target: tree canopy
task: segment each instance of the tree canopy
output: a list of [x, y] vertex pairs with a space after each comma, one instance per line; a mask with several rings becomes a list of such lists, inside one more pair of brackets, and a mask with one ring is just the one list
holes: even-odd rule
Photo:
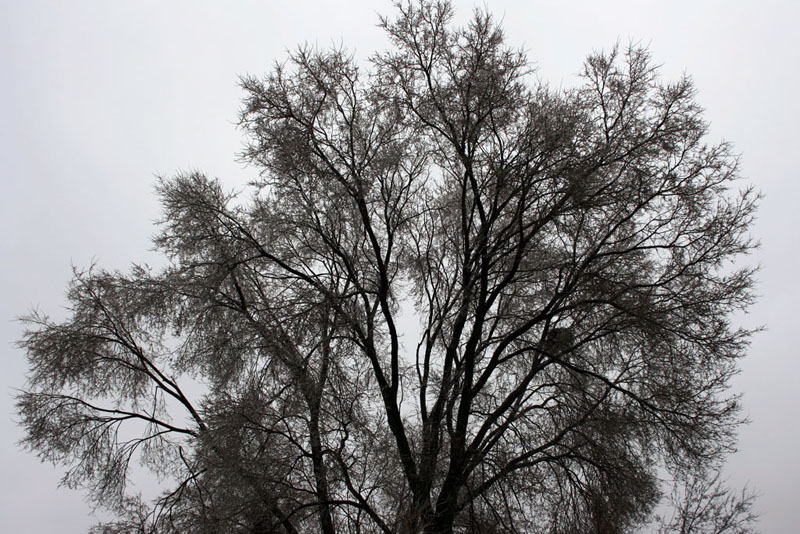
[[[624, 533], [650, 526], [669, 477], [678, 481], [661, 532], [750, 533], [752, 495], [731, 493], [717, 482], [720, 463], [733, 447], [740, 409], [727, 386], [752, 332], [731, 325], [731, 316], [751, 303], [754, 269], [736, 262], [756, 245], [748, 233], [758, 194], [738, 185], [737, 159], [728, 145], [705, 142], [706, 127], [690, 78], [662, 82], [647, 50], [631, 44], [587, 57], [578, 88], [555, 89], [536, 79], [524, 52], [507, 46], [498, 23], [480, 9], [463, 29], [454, 27], [449, 2], [397, 3], [397, 15], [380, 19], [392, 46], [361, 65], [344, 49], [299, 48], [263, 78], [245, 77], [241, 126], [247, 137], [243, 156], [258, 172], [249, 196], [227, 192], [219, 181], [194, 171], [158, 181], [163, 214], [155, 244], [169, 262], [160, 270], [135, 265], [129, 272], [77, 271], [68, 293], [71, 315], [62, 323], [33, 312], [21, 344], [30, 359], [29, 383], [17, 402], [28, 448], [66, 467], [65, 485], [87, 488], [92, 501], [115, 512], [119, 519], [97, 526], [97, 532], [550, 533]], [[164, 478], [169, 488], [152, 503], [125, 492], [134, 458]]]

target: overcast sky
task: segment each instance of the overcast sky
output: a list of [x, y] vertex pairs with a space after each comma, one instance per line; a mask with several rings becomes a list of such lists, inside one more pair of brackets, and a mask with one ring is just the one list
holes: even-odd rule
[[[63, 318], [64, 294], [72, 266], [84, 267], [95, 261], [104, 267], [126, 269], [131, 262], [159, 261], [149, 247], [159, 209], [153, 194], [154, 177], [194, 168], [221, 179], [232, 188], [240, 188], [257, 173], [235, 161], [242, 137], [235, 124], [242, 94], [236, 76], [263, 73], [289, 49], [306, 42], [322, 46], [345, 44], [362, 60], [385, 44], [376, 13], [391, 13], [389, 2], [275, 1], [204, 2], [40, 1], [0, 0], [0, 218], [0, 322], [3, 347], [0, 363], [0, 530], [10, 533], [80, 533], [95, 521], [80, 492], [57, 488], [60, 471], [20, 450], [16, 442], [22, 435], [13, 422], [13, 388], [24, 386], [25, 356], [13, 346], [21, 327], [12, 319], [34, 306]], [[797, 161], [800, 154], [800, 37], [800, 2], [673, 1], [669, 2], [486, 1], [490, 11], [503, 19], [509, 43], [527, 48], [540, 76], [556, 86], [570, 87], [587, 52], [630, 40], [648, 43], [665, 79], [674, 79], [685, 71], [693, 77], [711, 126], [710, 141], [729, 140], [742, 156], [742, 174], [765, 194], [753, 233], [764, 243], [752, 260], [763, 264], [758, 291], [761, 300], [741, 322], [749, 326], [764, 324], [768, 329], [756, 337], [734, 385], [752, 422], [740, 432], [739, 452], [730, 459], [726, 473], [734, 486], [748, 483], [762, 495], [758, 505], [763, 533], [794, 534], [800, 521], [800, 472], [797, 413], [800, 400], [797, 330], [800, 270], [800, 184]], [[457, 1], [458, 20], [468, 18], [473, 2]]]

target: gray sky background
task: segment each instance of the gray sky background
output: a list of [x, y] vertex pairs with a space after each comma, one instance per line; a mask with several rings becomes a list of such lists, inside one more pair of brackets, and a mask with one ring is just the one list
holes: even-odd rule
[[[388, 2], [273, 1], [201, 2], [34, 1], [0, 0], [0, 265], [0, 377], [0, 531], [11, 533], [79, 533], [95, 522], [80, 492], [57, 488], [61, 471], [20, 450], [16, 442], [22, 435], [13, 423], [13, 388], [24, 385], [25, 357], [13, 344], [21, 330], [13, 318], [36, 306], [56, 317], [64, 317], [64, 295], [72, 266], [85, 267], [96, 260], [104, 268], [126, 269], [131, 262], [159, 263], [148, 242], [159, 214], [153, 191], [154, 177], [194, 168], [220, 178], [232, 188], [242, 188], [257, 172], [235, 162], [242, 140], [235, 123], [242, 93], [237, 84], [238, 74], [262, 74], [289, 49], [306, 42], [323, 46], [345, 44], [362, 60], [385, 44], [376, 13], [392, 13]], [[648, 44], [665, 80], [691, 74], [711, 125], [709, 141], [729, 140], [742, 156], [742, 174], [765, 194], [753, 233], [764, 245], [751, 260], [763, 264], [758, 291], [762, 298], [740, 322], [769, 328], [756, 337], [733, 387], [743, 394], [744, 411], [753, 422], [740, 432], [739, 452], [730, 459], [726, 472], [733, 486], [748, 483], [762, 494], [758, 505], [763, 533], [792, 534], [800, 523], [800, 472], [797, 409], [800, 404], [800, 362], [796, 338], [800, 272], [800, 185], [797, 160], [800, 153], [800, 70], [800, 1], [577, 2], [492, 0], [485, 3], [503, 22], [509, 43], [526, 47], [541, 77], [555, 86], [571, 87], [587, 53], [632, 39]], [[458, 0], [457, 21], [468, 19], [474, 2]]]

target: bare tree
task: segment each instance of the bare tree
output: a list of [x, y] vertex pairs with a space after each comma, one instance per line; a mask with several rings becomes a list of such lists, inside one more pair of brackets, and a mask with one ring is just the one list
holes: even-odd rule
[[682, 479], [676, 480], [672, 492], [667, 499], [671, 513], [661, 518], [658, 534], [750, 534], [754, 532], [754, 524], [758, 516], [753, 510], [756, 494], [746, 488], [737, 493], [725, 486], [718, 471], [707, 473], [683, 473]]
[[[731, 263], [754, 246], [747, 232], [758, 196], [749, 188], [736, 191], [737, 162], [727, 145], [704, 145], [705, 126], [689, 78], [662, 84], [646, 50], [635, 46], [589, 56], [578, 89], [556, 90], [535, 81], [524, 53], [508, 47], [491, 15], [478, 10], [466, 28], [452, 28], [449, 2], [398, 3], [396, 17], [380, 20], [394, 48], [374, 56], [366, 74], [346, 51], [301, 48], [262, 79], [246, 77], [241, 123], [248, 137], [244, 157], [260, 171], [249, 200], [225, 192], [219, 183], [195, 172], [159, 182], [164, 214], [156, 244], [170, 262], [162, 272], [136, 267], [129, 273], [77, 272], [69, 293], [72, 316], [61, 324], [34, 313], [21, 344], [30, 359], [29, 385], [18, 401], [27, 445], [44, 459], [66, 464], [65, 484], [88, 487], [93, 500], [118, 512], [120, 521], [97, 527], [99, 532], [429, 532], [629, 532], [648, 524], [661, 495], [657, 468], [701, 474], [732, 449], [739, 408], [726, 389], [751, 332], [730, 326], [730, 314], [750, 304], [753, 269]], [[134, 456], [175, 484], [151, 505], [125, 495], [129, 463]], [[403, 339], [404, 318], [412, 307], [422, 329], [419, 340]], [[719, 517], [742, 518], [712, 491], [708, 509]]]

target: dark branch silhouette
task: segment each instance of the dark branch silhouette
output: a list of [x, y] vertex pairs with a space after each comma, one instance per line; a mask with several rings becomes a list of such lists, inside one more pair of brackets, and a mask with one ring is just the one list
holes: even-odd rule
[[[164, 215], [154, 243], [170, 262], [161, 272], [135, 266], [128, 274], [96, 268], [76, 273], [68, 295], [71, 316], [61, 324], [35, 313], [20, 344], [29, 354], [29, 383], [17, 399], [27, 447], [66, 468], [65, 484], [89, 488], [91, 500], [116, 512], [120, 519], [97, 527], [96, 532], [550, 533], [624, 533], [648, 527], [661, 498], [663, 472], [683, 477], [661, 532], [750, 533], [754, 518], [750, 493], [736, 497], [719, 484], [717, 469], [734, 442], [739, 407], [727, 386], [752, 332], [731, 326], [731, 314], [751, 304], [754, 269], [735, 263], [755, 246], [748, 233], [758, 195], [748, 187], [737, 189], [737, 160], [727, 145], [705, 145], [706, 127], [689, 78], [663, 83], [646, 50], [635, 45], [589, 56], [576, 89], [556, 90], [536, 81], [524, 53], [506, 46], [500, 26], [480, 9], [465, 28], [453, 28], [448, 1], [398, 3], [396, 18], [381, 18], [392, 48], [371, 58], [366, 71], [345, 50], [298, 49], [263, 78], [245, 77], [241, 126], [248, 138], [242, 157], [260, 172], [248, 199], [235, 196], [201, 173], [185, 173], [158, 182]], [[129, 465], [134, 457], [166, 479], [170, 487], [151, 504], [126, 494]], [[410, 340], [408, 325], [418, 321], [422, 334]]]

